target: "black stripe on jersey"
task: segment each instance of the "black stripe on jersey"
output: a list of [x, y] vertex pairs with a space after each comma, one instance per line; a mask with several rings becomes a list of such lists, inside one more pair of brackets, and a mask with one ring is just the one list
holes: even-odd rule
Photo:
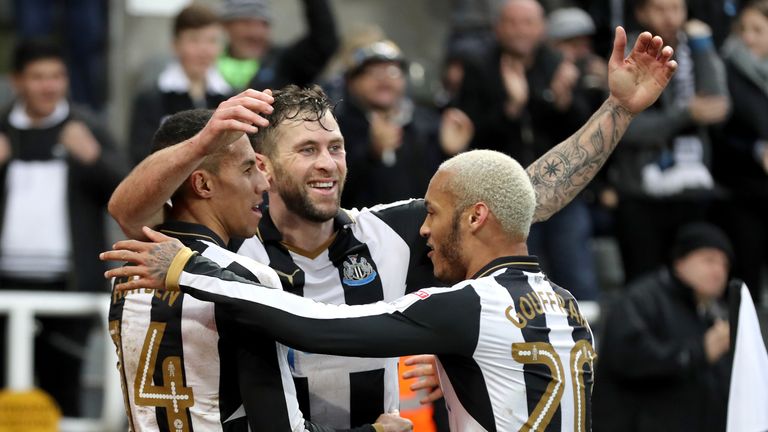
[[311, 421], [310, 401], [309, 392], [308, 377], [298, 377], [294, 376], [293, 379], [296, 390], [299, 407], [304, 416], [305, 420]]
[[349, 305], [359, 305], [373, 303], [384, 299], [383, 289], [378, 268], [371, 256], [368, 246], [356, 239], [349, 228], [344, 228], [339, 231], [335, 241], [329, 246], [329, 258], [338, 271], [344, 292], [345, 303]]
[[[373, 423], [381, 413], [384, 402], [384, 388], [385, 368], [373, 370], [349, 373], [350, 387], [350, 424], [353, 426]], [[379, 392], [371, 391], [378, 388]]]
[[255, 275], [244, 266], [236, 261], [232, 261], [226, 268], [228, 270], [244, 278], [256, 283], [261, 284], [261, 282], [256, 275]]
[[263, 215], [259, 226], [259, 230], [257, 234], [264, 247], [269, 259], [269, 266], [278, 274], [283, 290], [300, 296], [304, 295], [305, 274], [303, 270], [296, 265], [291, 256], [289, 251], [282, 243], [282, 234], [278, 231], [269, 214], [268, 206], [263, 209]]
[[445, 286], [445, 284], [434, 277], [432, 261], [427, 256], [429, 250], [425, 239], [418, 233], [426, 217], [426, 208], [423, 200], [419, 199], [402, 204], [371, 212], [383, 221], [399, 235], [408, 246], [410, 251], [409, 267], [406, 279], [406, 293], [414, 292], [425, 287], [432, 287]]
[[[239, 333], [233, 333], [233, 343], [241, 345], [238, 351], [238, 369], [243, 405], [247, 413], [260, 413], [264, 415], [249, 415], [248, 420], [250, 430], [269, 432], [291, 431], [290, 418], [285, 398], [285, 389], [283, 385], [278, 359], [277, 346], [275, 340], [263, 334], [250, 331], [243, 331]], [[232, 327], [238, 325], [231, 320]], [[250, 391], [257, 388], [259, 391]]]
[[[183, 387], [187, 387], [186, 376], [184, 369], [184, 357], [182, 340], [181, 316], [185, 296], [180, 294], [172, 304], [161, 296], [156, 295], [152, 297], [150, 317], [152, 322], [165, 323], [165, 330], [158, 348], [153, 376], [155, 386], [170, 386], [164, 375], [165, 360], [169, 357], [178, 357], [180, 361], [180, 370], [173, 372], [182, 374]], [[167, 406], [157, 406], [155, 412], [158, 425], [161, 431], [174, 430], [169, 428]], [[194, 431], [190, 413], [186, 411], [187, 422], [190, 431]]]
[[[524, 340], [528, 342], [543, 342], [550, 343], [549, 336], [550, 331], [546, 322], [546, 316], [543, 312], [541, 301], [529, 283], [528, 278], [519, 268], [512, 267], [503, 273], [495, 277], [496, 281], [501, 285], [507, 288], [517, 312], [525, 314], [525, 310], [531, 307], [533, 317], [529, 318], [526, 325], [520, 329]], [[547, 387], [552, 380], [550, 369], [544, 364], [531, 363], [523, 365], [528, 411], [529, 417], [546, 392]], [[546, 431], [560, 431], [562, 419], [560, 405], [552, 416]], [[531, 266], [524, 271], [539, 271], [538, 267]]]

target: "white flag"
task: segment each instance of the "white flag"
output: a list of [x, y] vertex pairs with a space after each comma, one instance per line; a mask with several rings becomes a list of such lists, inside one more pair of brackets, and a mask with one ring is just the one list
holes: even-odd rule
[[742, 284], [735, 347], [729, 396], [727, 420], [727, 432], [763, 432], [768, 431], [768, 355], [761, 332], [754, 304], [745, 284]]

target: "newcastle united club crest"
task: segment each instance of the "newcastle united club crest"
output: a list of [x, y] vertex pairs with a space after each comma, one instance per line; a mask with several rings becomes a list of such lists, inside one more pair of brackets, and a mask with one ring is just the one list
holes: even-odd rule
[[350, 286], [358, 286], [368, 284], [376, 278], [377, 273], [373, 268], [371, 264], [367, 261], [365, 257], [358, 257], [358, 255], [350, 255], [343, 263], [343, 283]]

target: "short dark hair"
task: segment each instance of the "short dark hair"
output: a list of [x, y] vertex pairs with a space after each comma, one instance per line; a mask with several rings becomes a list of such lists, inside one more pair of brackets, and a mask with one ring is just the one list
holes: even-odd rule
[[[211, 118], [214, 111], [209, 109], [192, 109], [178, 112], [166, 118], [153, 136], [152, 153], [185, 141], [197, 135], [205, 126]], [[198, 168], [217, 173], [221, 157], [225, 152], [226, 146], [210, 154], [203, 160]]]
[[154, 134], [152, 142], [152, 151], [153, 153], [191, 138], [203, 129], [212, 116], [213, 111], [209, 109], [193, 109], [178, 112], [166, 118]]
[[218, 15], [213, 10], [206, 6], [199, 4], [191, 4], [180, 11], [175, 17], [173, 25], [173, 33], [174, 37], [178, 37], [182, 31], [189, 30], [198, 29], [219, 23]]
[[289, 85], [273, 93], [274, 100], [272, 113], [264, 117], [270, 122], [266, 128], [260, 128], [256, 134], [250, 138], [256, 152], [263, 154], [268, 157], [272, 156], [276, 147], [277, 137], [276, 130], [278, 126], [284, 122], [298, 119], [303, 121], [316, 122], [325, 129], [329, 130], [322, 122], [324, 116], [328, 112], [335, 116], [333, 105], [321, 87], [315, 85], [305, 88], [301, 88], [295, 85]]
[[12, 69], [14, 73], [21, 73], [31, 63], [45, 59], [53, 59], [58, 60], [64, 63], [64, 56], [60, 47], [50, 39], [38, 39], [25, 39], [18, 42], [13, 51], [12, 64]]

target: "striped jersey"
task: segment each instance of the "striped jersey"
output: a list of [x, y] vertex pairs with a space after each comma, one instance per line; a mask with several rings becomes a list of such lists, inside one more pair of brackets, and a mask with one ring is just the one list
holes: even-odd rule
[[[341, 210], [334, 219], [335, 234], [325, 246], [314, 252], [301, 251], [282, 243], [282, 236], [265, 210], [257, 236], [244, 241], [238, 253], [269, 265], [277, 272], [286, 291], [322, 302], [336, 304], [361, 305], [383, 300], [390, 301], [418, 288], [440, 285], [432, 276], [432, 265], [427, 256], [426, 242], [418, 233], [426, 214], [423, 200], [411, 200], [360, 210]], [[373, 422], [379, 414], [398, 409], [399, 401], [397, 366], [397, 359], [350, 358], [307, 353], [292, 349], [289, 353], [289, 364], [293, 374], [301, 409], [307, 419], [341, 428]]]
[[426, 288], [393, 301], [358, 306], [328, 305], [275, 290], [255, 289], [246, 281], [203, 258], [194, 256], [177, 276], [182, 291], [202, 300], [213, 301], [243, 327], [271, 332], [281, 342], [309, 352], [372, 357], [398, 356], [425, 352], [437, 354], [440, 383], [446, 398], [451, 431], [589, 431], [594, 352], [591, 331], [576, 302], [569, 292], [550, 282], [540, 270], [534, 257], [500, 257], [489, 263], [472, 278], [448, 288]]
[[[109, 330], [116, 349], [130, 431], [249, 431], [296, 431], [305, 431], [305, 424], [296, 399], [294, 387], [287, 363], [287, 349], [263, 333], [240, 328], [223, 314], [221, 308], [180, 293], [139, 289], [127, 292], [113, 291], [109, 315]], [[280, 288], [278, 276], [268, 267], [226, 250], [223, 241], [214, 233], [202, 225], [180, 222], [169, 222], [158, 228], [161, 232], [179, 239], [187, 246], [221, 266], [250, 281]]]

